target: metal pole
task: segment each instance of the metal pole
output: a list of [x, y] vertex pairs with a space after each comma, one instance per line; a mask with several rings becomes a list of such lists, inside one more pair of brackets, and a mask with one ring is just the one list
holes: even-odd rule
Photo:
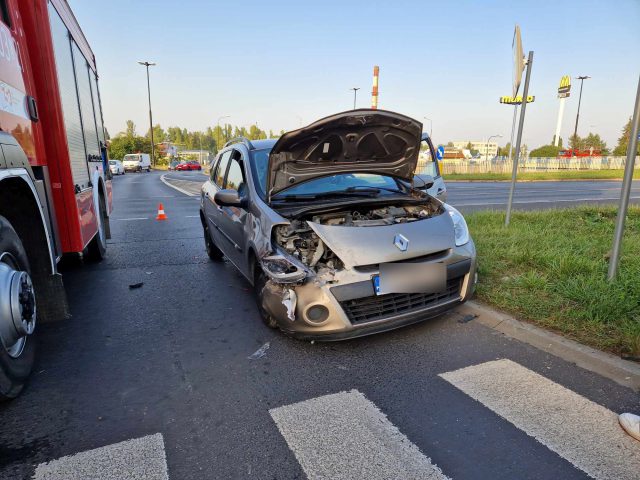
[[514, 106], [514, 111], [512, 125], [511, 135], [510, 142], [509, 156], [508, 158], [510, 162], [512, 160], [513, 142], [514, 138], [515, 126], [516, 122], [518, 105], [516, 103]]
[[632, 122], [626, 160], [625, 170], [622, 188], [620, 202], [617, 214], [613, 246], [608, 271], [608, 281], [614, 280], [617, 274], [618, 267], [625, 222], [630, 196], [636, 154], [637, 152], [638, 138], [640, 127], [640, 77], [638, 86]]
[[149, 108], [150, 128], [151, 150], [151, 157], [154, 168], [156, 166], [155, 157], [155, 151], [153, 133], [152, 109], [151, 105], [150, 84], [149, 67], [156, 64], [148, 61], [143, 62], [139, 61], [138, 63], [146, 67], [147, 80], [148, 88], [148, 98]]
[[356, 109], [356, 105], [357, 91], [358, 89], [359, 91], [360, 87], [353, 87], [351, 88], [354, 92], [353, 108], [354, 110]]
[[581, 80], [581, 83], [579, 95], [579, 100], [576, 119], [573, 138], [575, 143], [572, 148], [572, 156], [576, 156], [575, 154], [575, 150], [577, 150], [577, 132], [581, 102], [582, 91], [583, 87], [583, 80], [591, 78], [588, 76], [580, 76], [576, 78]]
[[534, 51], [529, 51], [527, 65], [527, 69], [522, 99], [522, 104], [519, 122], [512, 172], [512, 177], [505, 221], [505, 225], [508, 226], [510, 221], [513, 198], [515, 188], [520, 150], [526, 109], [529, 85], [533, 60], [534, 55]]
[[562, 121], [564, 113], [564, 110], [566, 98], [564, 98], [564, 97], [560, 99], [560, 104], [557, 122], [555, 134], [554, 139], [554, 146], [558, 147], [559, 143], [559, 139]]

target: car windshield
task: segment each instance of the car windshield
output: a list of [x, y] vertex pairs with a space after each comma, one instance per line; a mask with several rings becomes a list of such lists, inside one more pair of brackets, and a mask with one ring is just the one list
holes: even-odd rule
[[116, 161], [112, 160], [110, 160], [109, 163], [109, 165], [116, 165]]
[[140, 157], [138, 156], [140, 155], [131, 154], [125, 155], [124, 160], [125, 161], [138, 161]]
[[[366, 173], [343, 173], [314, 179], [287, 189], [277, 194], [276, 197], [282, 197], [290, 195], [308, 195], [323, 194], [348, 190], [369, 189], [380, 189], [380, 194], [391, 193], [403, 187], [392, 177], [378, 174]], [[252, 151], [253, 159], [250, 165], [257, 180], [256, 186], [261, 197], [265, 198], [268, 164], [270, 149]]]

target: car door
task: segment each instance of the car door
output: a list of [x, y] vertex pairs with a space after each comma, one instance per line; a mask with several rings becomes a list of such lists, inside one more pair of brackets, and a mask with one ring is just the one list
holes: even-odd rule
[[444, 180], [440, 172], [440, 168], [438, 162], [435, 157], [435, 152], [431, 140], [427, 134], [423, 134], [421, 144], [418, 164], [415, 173], [418, 174], [429, 175], [433, 177], [435, 183], [427, 191], [430, 195], [439, 199], [444, 202], [446, 202], [447, 192]]
[[[246, 242], [244, 226], [247, 219], [248, 211], [239, 207], [220, 207], [219, 230], [223, 238], [222, 243], [218, 245], [229, 259], [244, 273], [246, 266], [246, 255], [244, 251]], [[240, 151], [234, 149], [230, 159], [225, 178], [224, 187], [227, 190], [233, 190], [238, 192], [239, 197], [248, 196], [248, 191], [244, 166], [245, 162]]]
[[204, 214], [211, 237], [216, 246], [225, 252], [223, 248], [226, 242], [220, 232], [219, 227], [221, 220], [221, 208], [215, 203], [214, 199], [215, 193], [223, 188], [225, 175], [232, 152], [233, 151], [229, 150], [220, 154], [217, 161], [211, 170], [210, 179], [203, 185], [201, 202]]

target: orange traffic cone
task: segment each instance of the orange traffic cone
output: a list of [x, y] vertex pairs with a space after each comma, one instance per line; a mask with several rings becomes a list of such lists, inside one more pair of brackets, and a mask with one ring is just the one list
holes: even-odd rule
[[165, 220], [167, 220], [167, 217], [165, 213], [164, 208], [162, 203], [159, 203], [157, 217], [156, 215], [156, 220], [160, 221]]

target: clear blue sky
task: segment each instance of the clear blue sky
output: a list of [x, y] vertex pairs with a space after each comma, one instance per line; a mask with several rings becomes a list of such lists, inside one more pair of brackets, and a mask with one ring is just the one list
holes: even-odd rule
[[[292, 129], [326, 115], [351, 108], [353, 95], [349, 87], [359, 87], [358, 106], [369, 107], [373, 65], [380, 65], [380, 108], [397, 111], [419, 119], [432, 118], [434, 141], [480, 140], [494, 134], [502, 134], [501, 144], [507, 143], [510, 133], [513, 108], [498, 103], [499, 96], [511, 94], [511, 41], [515, 22], [521, 25], [524, 49], [535, 51], [531, 89], [537, 100], [528, 107], [524, 141], [531, 147], [552, 141], [558, 109], [557, 88], [561, 75], [591, 75], [584, 88], [579, 133], [598, 132], [612, 148], [632, 110], [640, 69], [640, 0], [486, 1], [332, 1], [312, 2], [291, 1], [111, 0], [107, 2], [68, 0], [94, 50], [98, 65], [106, 127], [112, 135], [124, 129], [125, 120], [133, 119], [141, 133], [147, 130], [148, 118], [145, 71], [136, 60], [157, 61], [152, 70], [152, 97], [155, 124], [200, 129], [215, 125], [217, 117], [230, 114], [229, 123], [247, 126], [257, 121], [261, 129]], [[567, 103], [561, 136], [566, 140], [572, 132], [579, 97], [576, 80]]]

